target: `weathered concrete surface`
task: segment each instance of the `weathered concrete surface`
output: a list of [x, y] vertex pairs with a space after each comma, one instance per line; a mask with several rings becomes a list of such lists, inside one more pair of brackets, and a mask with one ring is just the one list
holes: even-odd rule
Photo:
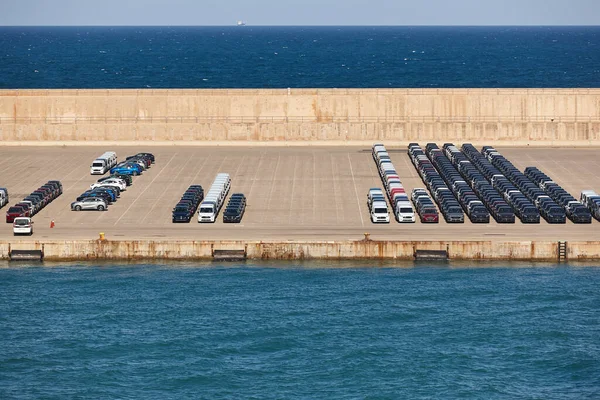
[[[415, 250], [447, 250], [450, 260], [509, 260], [554, 261], [558, 259], [557, 250], [558, 242], [540, 241], [402, 241], [292, 241], [288, 242], [238, 241], [141, 240], [137, 241], [113, 241], [87, 240], [53, 241], [14, 240], [0, 242], [0, 259], [8, 259], [11, 250], [43, 250], [44, 259], [50, 261], [87, 260], [198, 259], [212, 259], [214, 250], [245, 250], [248, 259], [296, 260], [313, 259], [378, 259], [414, 260]], [[567, 259], [572, 260], [600, 260], [600, 242], [572, 242], [568, 244]]]
[[507, 143], [556, 143], [572, 141], [579, 143], [600, 143], [600, 89], [306, 89], [280, 90], [170, 90], [0, 90], [0, 139], [4, 142], [37, 141], [203, 141], [269, 142], [274, 141], [385, 141], [389, 143], [404, 143], [412, 141], [501, 141]]

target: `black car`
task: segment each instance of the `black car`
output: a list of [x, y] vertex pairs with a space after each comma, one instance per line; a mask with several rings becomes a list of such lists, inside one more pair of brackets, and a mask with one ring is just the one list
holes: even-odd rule
[[233, 223], [237, 223], [241, 222], [241, 220], [245, 211], [245, 207], [227, 207], [223, 213], [223, 222]]
[[178, 205], [173, 209], [172, 216], [172, 221], [173, 223], [182, 222], [189, 223], [194, 212], [192, 209], [183, 205]]

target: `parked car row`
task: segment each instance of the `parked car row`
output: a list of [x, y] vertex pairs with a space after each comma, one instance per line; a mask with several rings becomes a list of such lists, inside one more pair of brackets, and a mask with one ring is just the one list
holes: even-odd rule
[[[514, 222], [516, 216], [524, 223], [540, 223], [540, 214], [535, 206], [503, 173], [494, 166], [472, 145], [467, 143], [462, 145], [461, 150], [467, 158], [485, 178], [485, 184], [477, 184], [473, 186], [476, 192], [483, 198], [491, 212], [493, 217], [499, 222]], [[489, 204], [495, 204], [495, 207], [490, 207]]]
[[[397, 221], [401, 223], [409, 222], [410, 223], [415, 222], [415, 215], [414, 210], [404, 187], [384, 145], [380, 144], [375, 144], [372, 148], [372, 156], [377, 165], [379, 173], [381, 179], [388, 197], [391, 206]], [[370, 208], [372, 214], [374, 208]]]
[[51, 180], [44, 184], [27, 196], [21, 201], [8, 209], [6, 215], [6, 223], [13, 223], [15, 218], [20, 217], [33, 217], [46, 206], [63, 193], [63, 187], [60, 181], [56, 180]]
[[588, 208], [592, 214], [594, 218], [600, 221], [600, 196], [595, 191], [591, 190], [585, 190], [580, 193], [580, 202]]
[[204, 191], [201, 185], [190, 185], [173, 209], [172, 214], [172, 223], [181, 222], [189, 223], [192, 217], [198, 209], [198, 207], [204, 198]]
[[428, 143], [426, 146], [426, 153], [458, 201], [463, 210], [468, 216], [472, 223], [488, 223], [490, 218], [489, 213], [480, 199], [474, 192], [468, 183], [464, 179], [459, 171], [453, 166], [451, 161], [435, 143]]
[[232, 194], [224, 211], [223, 216], [223, 223], [240, 223], [245, 212], [246, 204], [246, 199], [245, 194], [239, 193]]
[[139, 175], [144, 171], [150, 167], [155, 161], [154, 155], [150, 153], [138, 153], [138, 154], [126, 157], [126, 160], [119, 163], [109, 170], [111, 174], [116, 174], [131, 175], [135, 176]]
[[504, 157], [495, 149], [491, 146], [483, 146], [481, 153], [496, 168], [537, 207], [541, 216], [549, 223], [566, 223], [566, 215], [563, 209], [557, 204], [541, 189], [521, 172], [508, 160]]
[[452, 192], [431, 161], [420, 146], [416, 143], [411, 143], [408, 147], [408, 153], [414, 166], [432, 195], [446, 221], [450, 223], [460, 223], [464, 222], [464, 214], [460, 205]]
[[215, 222], [217, 216], [230, 189], [231, 181], [229, 174], [225, 173], [218, 173], [200, 206], [198, 214], [198, 222]]
[[[592, 214], [589, 209], [555, 182], [551, 180], [551, 178], [535, 167], [527, 167], [524, 171], [524, 175], [534, 182], [536, 184], [557, 204], [563, 208], [567, 217], [574, 223], [592, 223]], [[550, 203], [543, 198], [537, 201], [544, 203]]]
[[93, 161], [90, 167], [90, 174], [94, 175], [98, 174], [103, 175], [117, 164], [117, 156], [115, 152], [109, 151], [111, 152], [106, 152], [97, 158]]
[[439, 215], [433, 201], [429, 195], [426, 189], [422, 188], [414, 188], [411, 194], [411, 198], [419, 215], [421, 223], [439, 223]]
[[[71, 211], [78, 211], [86, 210], [103, 211], [107, 210], [110, 205], [118, 200], [120, 194], [133, 184], [132, 175], [137, 175], [149, 167], [154, 161], [154, 156], [149, 153], [139, 153], [135, 155], [127, 157], [127, 161], [119, 163], [114, 167], [110, 169], [110, 175], [106, 177], [101, 178], [96, 182], [91, 184], [89, 189], [76, 198], [76, 201], [71, 203]], [[107, 152], [102, 157], [114, 156], [113, 160], [116, 162], [116, 153], [112, 152]]]
[[383, 190], [379, 188], [370, 188], [367, 197], [367, 204], [370, 214], [370, 218], [373, 223], [389, 223], [390, 221], [389, 213]]
[[[481, 172], [467, 157], [459, 148], [450, 143], [446, 143], [443, 147], [445, 154], [452, 164], [461, 175], [467, 184], [472, 188], [473, 192], [480, 200], [479, 202], [469, 195], [465, 198], [470, 200], [466, 210], [472, 222], [489, 222], [490, 215], [499, 223], [515, 223], [515, 216], [513, 210], [499, 193], [489, 182]], [[486, 209], [487, 215], [483, 212], [483, 208]], [[462, 203], [464, 208], [464, 202], [460, 202]]]

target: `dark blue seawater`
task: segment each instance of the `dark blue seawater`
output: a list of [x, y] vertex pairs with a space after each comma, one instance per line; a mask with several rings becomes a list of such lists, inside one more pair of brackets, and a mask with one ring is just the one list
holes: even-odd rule
[[318, 88], [479, 87], [505, 88], [542, 87], [600, 87], [600, 27], [246, 27], [0, 27], [0, 88], [291, 88], [314, 87]]
[[139, 399], [243, 399], [325, 398], [330, 399], [599, 399], [600, 395], [600, 267], [501, 265], [490, 264], [425, 266], [394, 268], [387, 264], [367, 269], [360, 263], [296, 263], [230, 265], [171, 264], [167, 265], [89, 265], [5, 266], [0, 269], [0, 399], [132, 398]]

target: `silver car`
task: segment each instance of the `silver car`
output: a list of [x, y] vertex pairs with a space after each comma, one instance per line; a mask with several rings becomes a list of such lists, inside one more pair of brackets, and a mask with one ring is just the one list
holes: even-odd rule
[[107, 209], [107, 205], [102, 198], [94, 197], [89, 197], [91, 198], [86, 198], [80, 201], [73, 202], [71, 205], [71, 209], [74, 211], [88, 210], [92, 210], [103, 211]]

